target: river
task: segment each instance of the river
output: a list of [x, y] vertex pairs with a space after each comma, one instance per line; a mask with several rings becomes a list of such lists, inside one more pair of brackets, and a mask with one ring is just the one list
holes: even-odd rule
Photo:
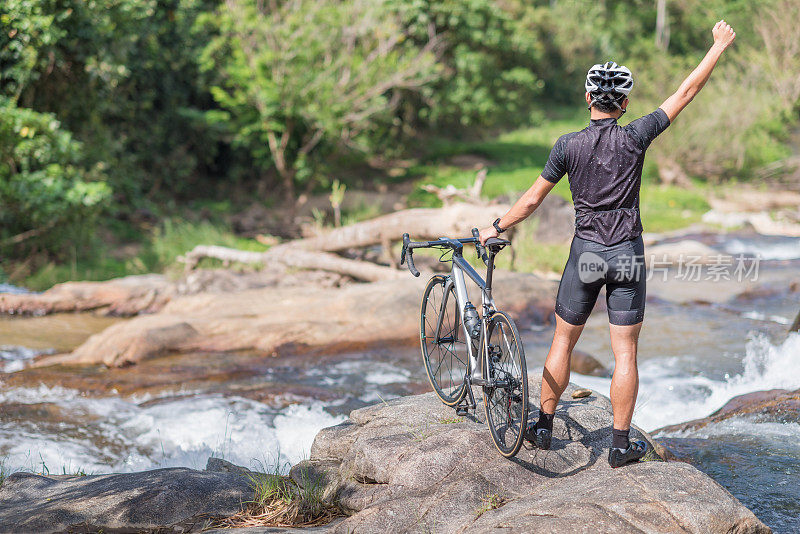
[[[350, 410], [385, 399], [429, 390], [417, 348], [389, 347], [368, 352], [266, 359], [254, 354], [169, 355], [160, 369], [169, 374], [191, 369], [193, 378], [168, 386], [146, 387], [147, 375], [129, 379], [136, 370], [107, 371], [75, 369], [69, 381], [0, 388], [0, 455], [5, 473], [20, 469], [54, 473], [94, 473], [174, 466], [201, 468], [212, 454], [245, 466], [284, 469], [307, 456], [317, 430], [344, 420]], [[649, 301], [640, 350], [640, 391], [633, 422], [648, 431], [711, 414], [733, 396], [758, 390], [800, 388], [800, 334], [786, 335], [786, 328], [800, 308], [798, 293], [765, 290], [744, 301], [697, 304], [659, 298]], [[797, 420], [769, 421], [739, 417], [689, 433], [657, 435], [728, 489], [776, 532], [800, 532], [800, 424]], [[19, 370], [37, 353], [68, 349], [116, 320], [76, 314], [42, 317], [0, 319], [0, 363], [6, 374]], [[762, 253], [761, 288], [786, 287], [788, 281], [800, 281], [800, 241], [742, 237], [729, 239], [720, 245], [729, 253]], [[577, 348], [592, 354], [609, 367], [613, 366], [605, 312], [593, 313]], [[528, 367], [534, 372], [542, 367], [553, 328], [523, 330]], [[611, 384], [608, 379], [573, 374], [572, 381], [607, 395]], [[87, 395], [81, 380], [103, 381], [106, 393]]]

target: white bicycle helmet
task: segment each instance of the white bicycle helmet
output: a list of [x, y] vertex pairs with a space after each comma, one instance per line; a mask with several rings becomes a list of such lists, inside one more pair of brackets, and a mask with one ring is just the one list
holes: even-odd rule
[[631, 72], [627, 67], [619, 65], [613, 61], [609, 61], [604, 64], [596, 64], [589, 69], [585, 84], [586, 91], [591, 93], [596, 92], [607, 92], [618, 93], [627, 96], [633, 87], [633, 78]]
[[617, 108], [621, 109], [620, 103], [624, 98], [628, 96], [633, 87], [633, 79], [631, 71], [626, 66], [621, 66], [611, 60], [603, 64], [596, 64], [588, 70], [585, 85], [586, 91], [592, 94], [592, 102], [601, 101], [607, 101], [614, 104]]

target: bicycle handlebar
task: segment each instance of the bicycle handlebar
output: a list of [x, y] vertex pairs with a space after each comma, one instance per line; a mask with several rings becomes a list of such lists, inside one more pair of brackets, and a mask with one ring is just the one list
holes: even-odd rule
[[472, 234], [476, 241], [475, 242], [476, 251], [478, 255], [478, 257], [482, 259], [484, 263], [488, 266], [489, 261], [486, 249], [480, 242], [480, 236], [479, 231], [476, 227], [472, 229]]
[[420, 272], [416, 268], [413, 262], [413, 248], [419, 248], [416, 246], [422, 244], [410, 242], [410, 238], [408, 233], [403, 233], [403, 248], [401, 254], [400, 265], [403, 265], [407, 258], [408, 262], [408, 268], [414, 277], [420, 277]]
[[407, 262], [407, 266], [412, 275], [419, 277], [420, 273], [416, 268], [413, 261], [413, 249], [418, 248], [426, 248], [440, 246], [448, 246], [454, 249], [464, 244], [474, 243], [479, 257], [488, 265], [488, 258], [485, 247], [480, 244], [478, 228], [472, 228], [473, 237], [456, 239], [442, 238], [433, 241], [419, 242], [412, 242], [408, 233], [403, 233], [403, 246], [400, 259], [400, 266]]

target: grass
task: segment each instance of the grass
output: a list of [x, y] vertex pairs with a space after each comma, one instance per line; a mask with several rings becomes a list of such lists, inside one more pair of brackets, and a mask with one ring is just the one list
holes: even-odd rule
[[305, 471], [301, 471], [301, 484], [297, 484], [292, 478], [281, 475], [279, 467], [275, 467], [271, 472], [253, 472], [248, 475], [254, 494], [253, 500], [246, 503], [246, 507], [239, 513], [222, 521], [217, 527], [238, 527], [274, 526], [281, 527], [299, 526], [306, 527], [324, 524], [336, 517], [342, 515], [342, 511], [338, 504], [326, 496], [324, 484], [319, 480], [310, 478]]
[[477, 509], [475, 513], [476, 515], [476, 519], [485, 513], [485, 512], [497, 509], [506, 504], [508, 501], [505, 497], [500, 495], [496, 493], [485, 495], [482, 499], [483, 506]]
[[694, 223], [700, 222], [703, 214], [709, 210], [710, 206], [707, 199], [711, 192], [710, 187], [700, 182], [695, 182], [693, 188], [689, 189], [670, 185], [656, 184], [651, 180], [643, 181], [640, 200], [642, 220], [646, 231], [653, 232], [663, 232], [682, 228]]
[[[124, 248], [99, 240], [95, 243], [88, 245], [90, 249], [82, 255], [83, 259], [58, 264], [50, 262], [20, 280], [13, 280], [33, 290], [44, 290], [57, 283], [73, 280], [104, 280], [116, 277], [153, 272], [170, 272], [175, 275], [182, 267], [176, 264], [176, 259], [199, 244], [218, 245], [247, 250], [264, 251], [267, 247], [252, 239], [247, 239], [236, 236], [229, 227], [223, 224], [206, 221], [194, 222], [181, 219], [167, 219], [159, 225], [139, 237], [139, 242], [130, 247], [130, 252], [124, 252]], [[214, 260], [205, 260], [205, 265], [211, 264]]]
[[442, 424], [454, 424], [458, 423], [463, 422], [462, 418], [458, 416], [451, 416], [453, 417], [439, 419], [439, 423]]

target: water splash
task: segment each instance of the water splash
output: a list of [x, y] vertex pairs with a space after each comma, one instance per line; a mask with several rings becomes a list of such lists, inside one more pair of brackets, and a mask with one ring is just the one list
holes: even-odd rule
[[53, 416], [35, 421], [3, 421], [0, 425], [0, 456], [5, 456], [6, 468], [60, 473], [65, 470], [78, 469], [88, 473], [135, 471], [160, 467], [185, 466], [202, 469], [208, 457], [214, 455], [244, 466], [271, 469], [276, 466], [282, 470], [308, 456], [315, 435], [322, 428], [341, 422], [345, 417], [329, 415], [322, 404], [295, 405], [279, 410], [250, 399], [217, 395], [165, 399], [140, 405], [118, 397], [96, 399], [81, 396], [79, 392], [65, 388], [41, 386], [37, 388], [14, 388], [1, 392], [0, 402], [35, 406], [37, 410], [49, 406]]

